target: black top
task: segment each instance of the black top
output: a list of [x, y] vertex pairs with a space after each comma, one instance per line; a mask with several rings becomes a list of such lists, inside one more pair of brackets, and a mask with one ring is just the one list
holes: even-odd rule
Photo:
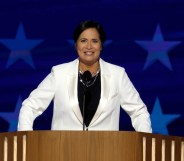
[[[101, 88], [100, 71], [97, 75], [91, 78], [90, 82], [88, 82], [88, 86], [86, 87], [85, 102], [85, 117], [84, 122], [86, 126], [87, 127], [88, 127], [96, 111], [100, 100], [101, 92]], [[84, 81], [81, 73], [79, 73], [78, 78], [78, 98], [80, 109], [82, 115], [83, 117], [83, 105], [84, 93], [85, 87], [83, 83]], [[82, 78], [83, 82], [81, 80]]]

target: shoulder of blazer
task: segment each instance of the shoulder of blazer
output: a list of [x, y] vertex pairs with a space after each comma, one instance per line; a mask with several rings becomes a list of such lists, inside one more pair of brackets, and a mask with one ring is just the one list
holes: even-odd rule
[[121, 73], [124, 73], [125, 71], [125, 69], [123, 67], [113, 64], [110, 63], [105, 61], [102, 59], [100, 59], [100, 62], [101, 70], [103, 74], [118, 75]]
[[62, 74], [60, 73], [65, 74], [73, 74], [77, 72], [78, 70], [78, 59], [76, 59], [70, 62], [57, 65], [52, 67], [52, 72], [59, 74]]

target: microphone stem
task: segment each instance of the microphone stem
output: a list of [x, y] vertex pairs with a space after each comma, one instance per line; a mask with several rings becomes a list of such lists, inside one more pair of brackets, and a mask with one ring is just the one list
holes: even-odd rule
[[85, 83], [84, 90], [83, 103], [83, 110], [82, 108], [83, 116], [83, 131], [85, 131], [85, 106], [86, 92], [86, 85]]
[[83, 110], [82, 108], [83, 118], [83, 131], [85, 131], [85, 108], [86, 102], [85, 104], [86, 100], [86, 93], [87, 83], [91, 78], [92, 77], [90, 71], [86, 71], [83, 73], [84, 83], [84, 89], [83, 104], [83, 108], [82, 106]]

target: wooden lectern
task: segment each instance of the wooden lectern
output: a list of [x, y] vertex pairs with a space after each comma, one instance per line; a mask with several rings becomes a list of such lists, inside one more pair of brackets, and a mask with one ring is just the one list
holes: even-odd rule
[[151, 134], [138, 132], [110, 131], [29, 131], [25, 132], [0, 133], [0, 161], [184, 161], [184, 138], [182, 137], [167, 136], [155, 134]]

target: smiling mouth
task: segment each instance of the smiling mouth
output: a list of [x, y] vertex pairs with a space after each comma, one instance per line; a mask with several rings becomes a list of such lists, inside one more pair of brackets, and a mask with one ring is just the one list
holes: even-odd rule
[[87, 55], [91, 55], [95, 52], [89, 51], [85, 52], [83, 52]]

